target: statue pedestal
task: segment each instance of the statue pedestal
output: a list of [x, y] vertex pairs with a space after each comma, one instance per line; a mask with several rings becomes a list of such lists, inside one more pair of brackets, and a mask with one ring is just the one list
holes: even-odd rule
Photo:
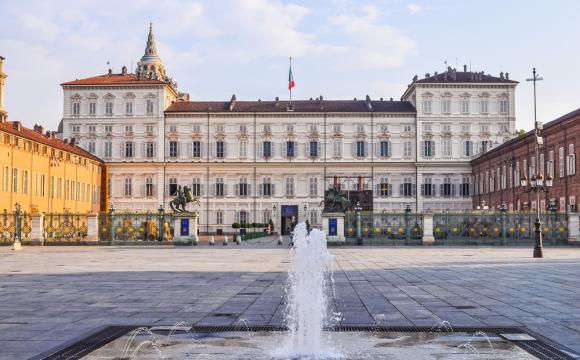
[[174, 244], [179, 245], [192, 245], [198, 238], [198, 212], [177, 212], [173, 214], [174, 235], [173, 240]]
[[337, 243], [345, 243], [346, 241], [344, 229], [344, 224], [345, 214], [340, 212], [327, 212], [322, 214], [322, 230], [326, 232], [327, 241]]

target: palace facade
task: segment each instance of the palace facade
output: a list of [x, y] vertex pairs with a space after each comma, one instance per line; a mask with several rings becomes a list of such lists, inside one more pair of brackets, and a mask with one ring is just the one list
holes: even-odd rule
[[188, 96], [179, 92], [176, 83], [167, 76], [164, 65], [156, 51], [154, 35], [150, 28], [145, 52], [134, 74], [123, 71], [63, 83], [64, 101], [62, 128], [64, 138], [73, 139], [85, 149], [106, 161], [109, 175], [109, 200], [116, 209], [155, 211], [161, 203], [167, 205], [179, 185], [189, 185], [200, 199], [200, 228], [202, 232], [231, 231], [232, 222], [266, 222], [272, 218], [277, 230], [286, 233], [293, 222], [308, 219], [312, 225], [320, 225], [321, 201], [334, 176], [340, 176], [342, 187], [355, 190], [358, 176], [363, 176], [365, 188], [374, 192], [373, 210], [400, 211], [408, 205], [417, 210], [468, 209], [472, 207], [473, 184], [469, 160], [474, 156], [511, 138], [515, 132], [514, 98], [517, 82], [502, 73], [497, 77], [478, 72], [448, 68], [442, 73], [427, 74], [420, 80], [416, 75], [399, 100], [388, 99], [330, 100], [323, 98], [295, 101], [272, 100], [242, 101], [233, 96], [227, 101], [189, 101]]

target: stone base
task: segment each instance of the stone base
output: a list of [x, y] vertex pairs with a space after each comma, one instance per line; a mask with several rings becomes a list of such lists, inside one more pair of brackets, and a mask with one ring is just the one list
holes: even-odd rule
[[22, 247], [21, 242], [17, 241], [19, 242], [14, 242], [11, 248], [11, 250], [17, 251], [22, 249]]
[[173, 216], [174, 233], [173, 242], [177, 244], [192, 244], [198, 240], [197, 230], [198, 230], [198, 212], [183, 212], [181, 213], [174, 213]]
[[423, 245], [434, 245], [435, 241], [433, 234], [434, 225], [433, 224], [433, 215], [431, 214], [424, 214], [423, 221], [423, 227], [424, 225], [422, 241]]
[[[328, 212], [322, 214], [322, 230], [326, 233], [327, 241], [337, 243], [345, 243], [346, 241], [344, 229], [344, 225], [345, 213], [332, 213]], [[331, 223], [333, 223], [336, 222], [336, 231], [333, 229], [331, 229]], [[337, 235], [330, 235], [335, 232]]]

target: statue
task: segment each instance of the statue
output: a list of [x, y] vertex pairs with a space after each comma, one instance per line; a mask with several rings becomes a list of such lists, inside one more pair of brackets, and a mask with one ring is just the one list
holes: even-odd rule
[[324, 206], [323, 212], [346, 212], [350, 205], [348, 198], [344, 191], [337, 187], [332, 186], [325, 193], [325, 198], [320, 204], [320, 206]]
[[187, 186], [181, 187], [181, 185], [177, 185], [177, 194], [175, 198], [169, 202], [171, 209], [175, 212], [186, 212], [185, 206], [191, 202], [195, 202], [200, 205], [199, 199], [191, 194], [191, 189]]

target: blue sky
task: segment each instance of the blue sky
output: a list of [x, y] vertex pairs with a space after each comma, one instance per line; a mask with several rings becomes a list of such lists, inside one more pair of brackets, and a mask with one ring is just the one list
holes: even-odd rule
[[28, 124], [41, 123], [54, 130], [62, 115], [62, 82], [106, 73], [108, 60], [117, 72], [124, 65], [134, 67], [144, 51], [149, 20], [153, 21], [159, 53], [170, 76], [177, 80], [181, 91], [189, 92], [193, 100], [227, 100], [235, 93], [238, 99], [260, 99], [287, 98], [288, 57], [293, 56], [293, 73], [297, 85], [293, 93], [294, 98], [324, 97], [345, 99], [362, 98], [368, 93], [372, 98], [399, 98], [415, 74], [420, 75], [444, 70], [444, 60], [460, 69], [466, 64], [475, 70], [497, 75], [501, 71], [510, 72], [510, 78], [520, 81], [516, 94], [517, 127], [529, 129], [533, 125], [532, 87], [525, 79], [530, 77], [533, 65], [545, 80], [538, 84], [538, 115], [540, 120], [547, 122], [580, 106], [577, 89], [580, 83], [580, 24], [577, 20], [580, 9], [580, 0], [539, 1], [509, 0], [468, 1], [342, 0], [315, 1], [241, 0], [209, 0], [187, 1], [159, 0], [68, 0], [56, 1], [42, 0], [18, 1], [0, 0], [0, 55], [6, 57], [5, 72], [9, 75], [6, 87], [6, 106], [10, 118]]

